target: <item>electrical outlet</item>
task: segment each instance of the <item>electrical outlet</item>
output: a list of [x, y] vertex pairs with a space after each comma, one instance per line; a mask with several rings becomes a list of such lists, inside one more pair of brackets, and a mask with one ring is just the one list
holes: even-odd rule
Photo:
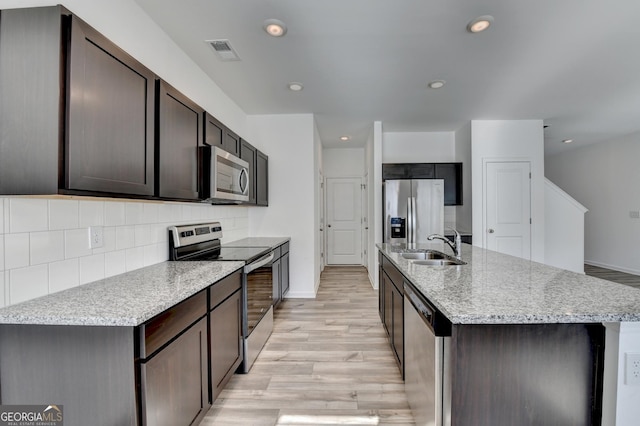
[[640, 353], [625, 353], [625, 385], [640, 385]]
[[629, 217], [633, 219], [640, 219], [640, 211], [629, 211]]
[[103, 247], [104, 243], [104, 236], [103, 227], [99, 226], [88, 227], [89, 233], [89, 248], [93, 249], [94, 248], [99, 248]]

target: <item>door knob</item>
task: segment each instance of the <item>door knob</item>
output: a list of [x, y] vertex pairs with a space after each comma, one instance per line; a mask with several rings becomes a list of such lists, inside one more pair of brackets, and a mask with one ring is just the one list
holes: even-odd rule
[[318, 229], [321, 231], [319, 232], [323, 232], [323, 228]]
[[330, 228], [332, 226], [329, 224], [326, 226]]
[[488, 229], [488, 233], [494, 233], [495, 232], [494, 229], [490, 229], [492, 228]]

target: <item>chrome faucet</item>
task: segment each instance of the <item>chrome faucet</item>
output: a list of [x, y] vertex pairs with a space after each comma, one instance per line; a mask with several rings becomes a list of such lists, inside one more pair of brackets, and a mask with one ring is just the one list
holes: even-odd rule
[[449, 239], [444, 236], [437, 234], [431, 234], [426, 238], [431, 241], [436, 240], [441, 240], [448, 244], [454, 252], [457, 259], [462, 259], [461, 250], [461, 246], [462, 244], [461, 237], [458, 231], [452, 228], [446, 228], [453, 231], [455, 235], [455, 242], [452, 243]]

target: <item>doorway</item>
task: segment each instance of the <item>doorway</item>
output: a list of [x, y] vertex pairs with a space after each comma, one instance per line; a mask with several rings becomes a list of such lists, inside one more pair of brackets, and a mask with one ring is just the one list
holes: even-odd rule
[[531, 166], [529, 161], [515, 161], [511, 162], [485, 162], [484, 172], [485, 196], [483, 246], [488, 249], [530, 260], [531, 254]]
[[327, 265], [357, 265], [362, 264], [362, 213], [361, 178], [332, 178], [326, 177], [326, 199]]

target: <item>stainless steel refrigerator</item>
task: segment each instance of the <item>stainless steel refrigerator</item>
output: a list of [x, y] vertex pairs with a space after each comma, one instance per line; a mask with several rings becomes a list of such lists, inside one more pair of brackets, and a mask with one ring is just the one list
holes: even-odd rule
[[442, 235], [444, 230], [444, 179], [415, 179], [413, 180], [384, 180], [384, 198], [383, 202], [384, 216], [384, 242], [394, 244], [404, 243], [409, 244], [426, 243], [428, 235], [436, 233]]

